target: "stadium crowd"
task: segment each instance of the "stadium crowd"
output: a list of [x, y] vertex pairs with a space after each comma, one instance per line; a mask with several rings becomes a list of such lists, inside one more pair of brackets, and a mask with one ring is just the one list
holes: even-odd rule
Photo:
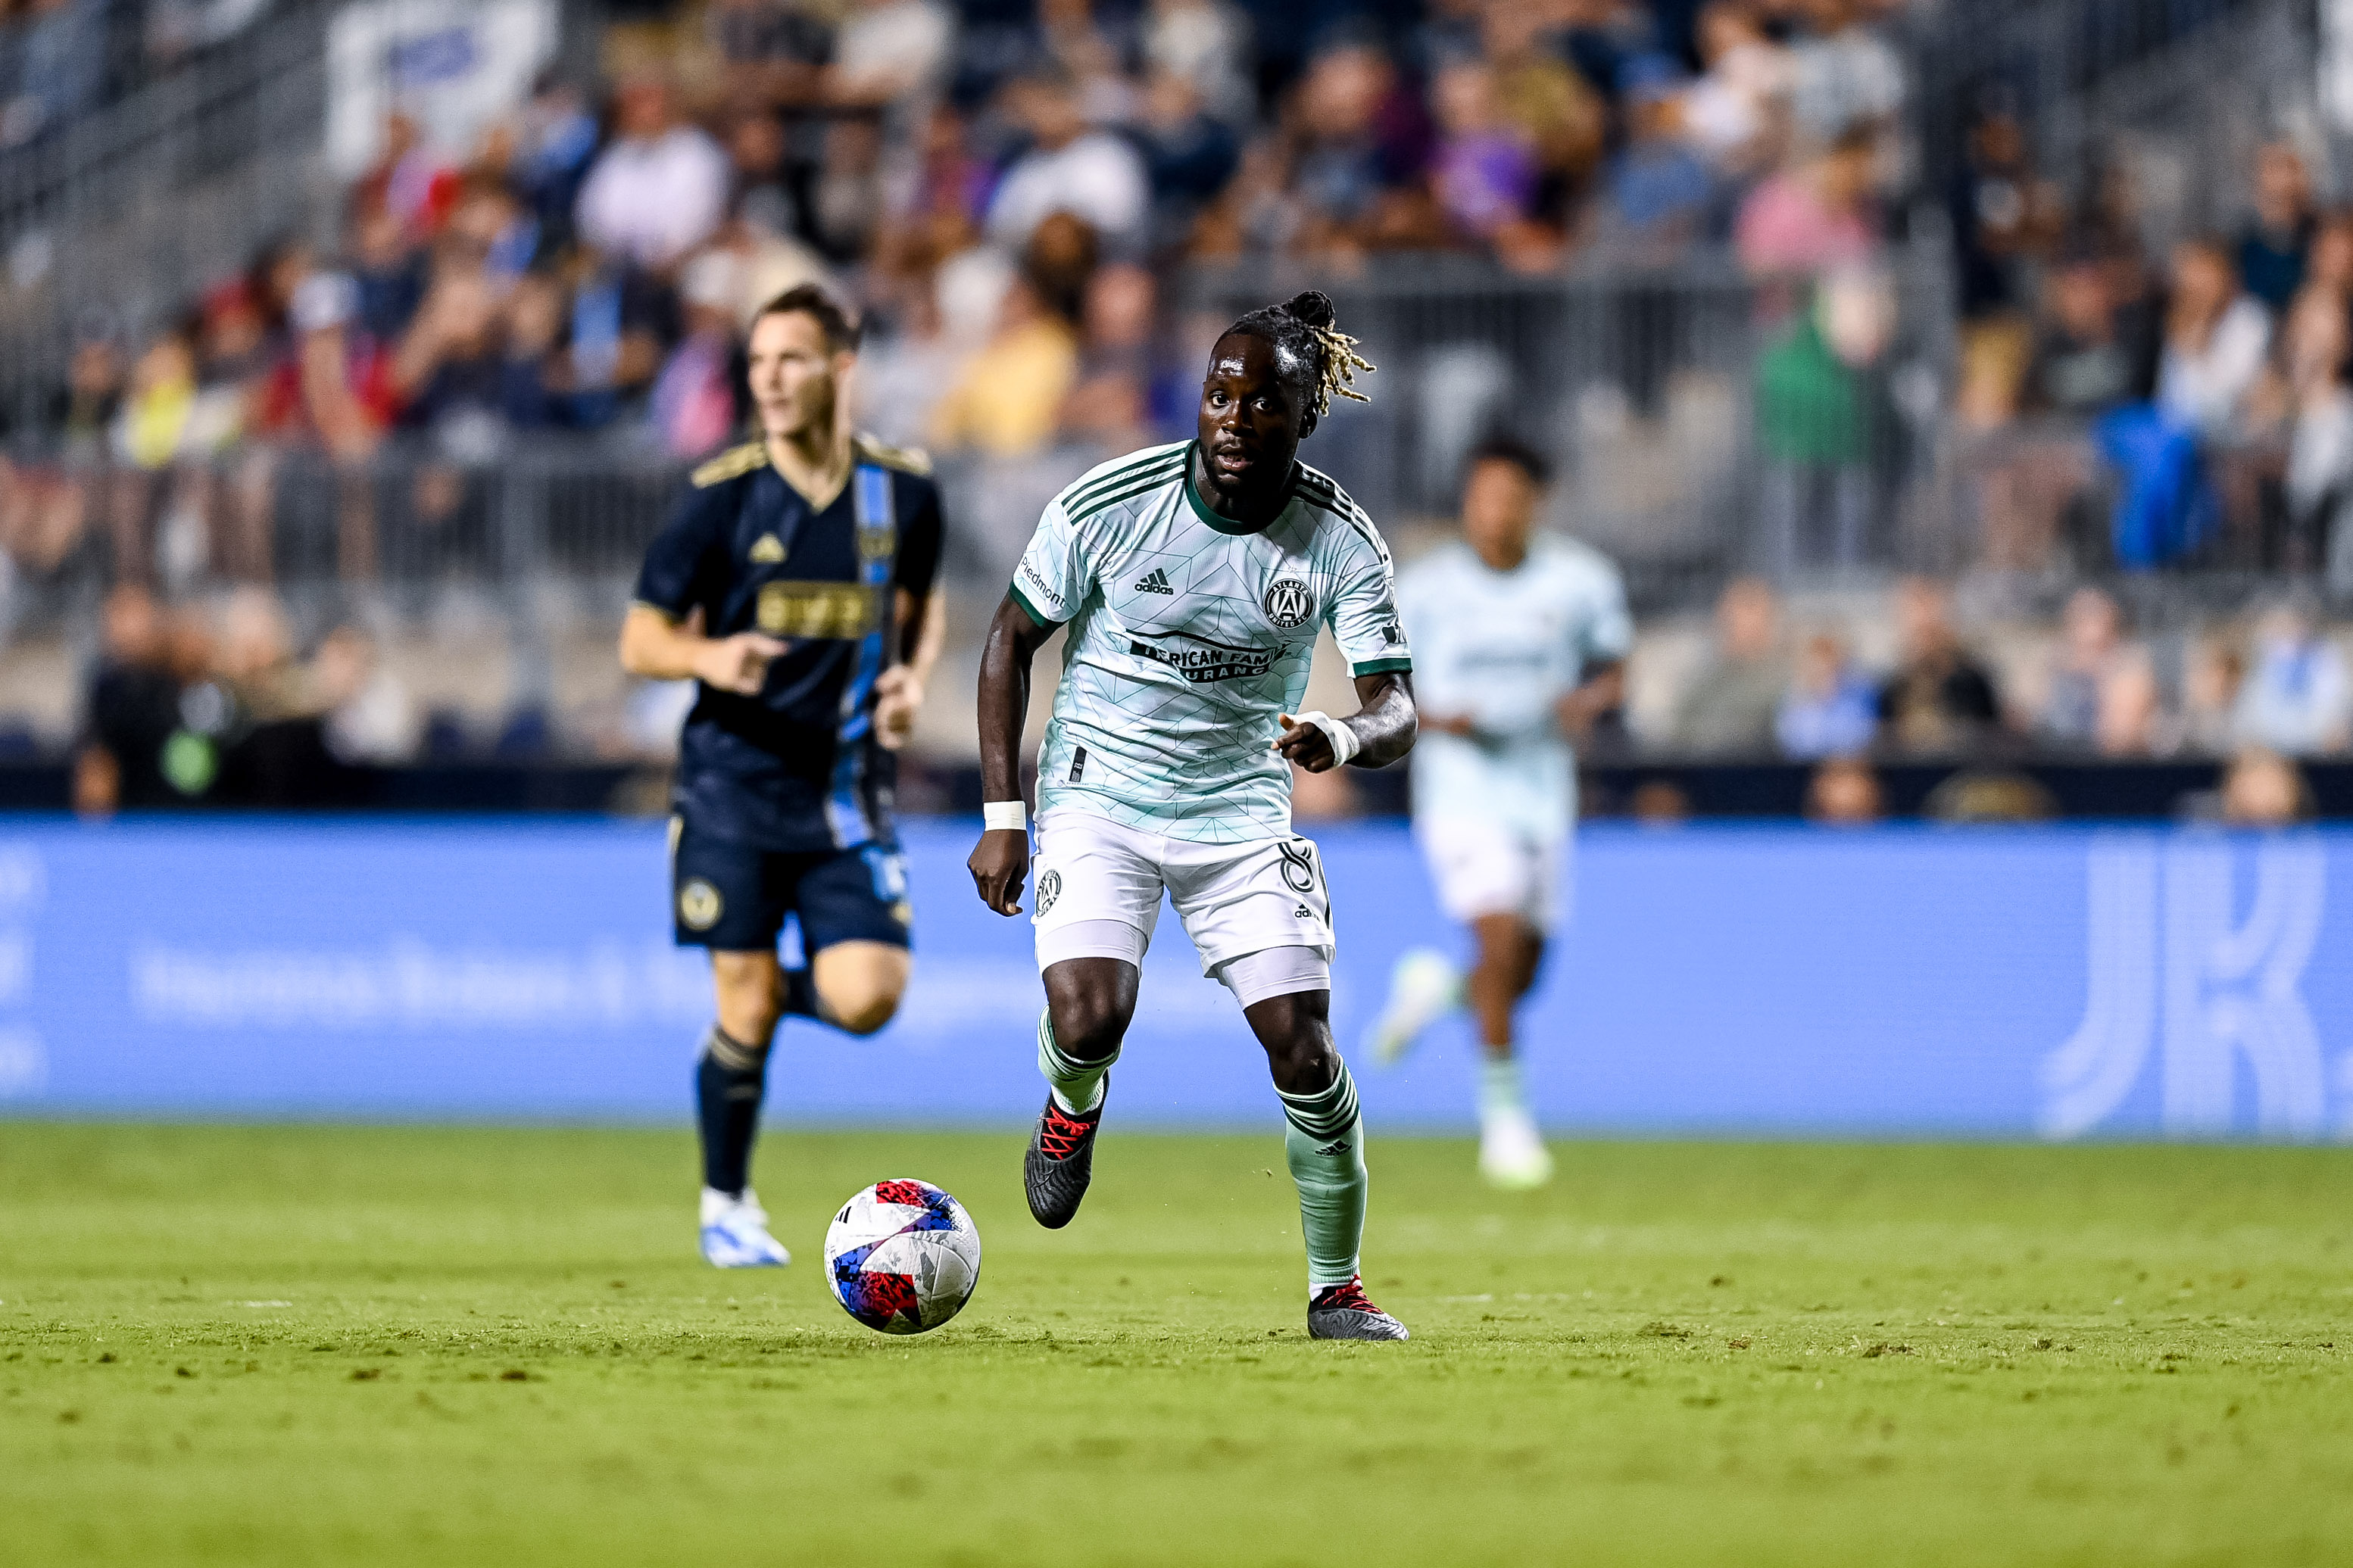
[[[117, 669], [233, 695], [246, 713], [367, 708], [375, 720], [332, 724], [341, 755], [387, 762], [462, 743], [395, 698], [358, 623], [329, 616], [306, 673], [273, 598], [291, 466], [357, 475], [387, 451], [416, 464], [406, 511], [426, 529], [459, 509], [464, 473], [533, 438], [593, 436], [600, 449], [691, 459], [741, 427], [740, 326], [760, 299], [819, 278], [857, 303], [871, 334], [858, 378], [862, 423], [889, 441], [996, 462], [1113, 451], [1189, 433], [1201, 328], [1172, 307], [1181, 270], [1293, 260], [1345, 274], [1393, 253], [1456, 252], [1525, 274], [1724, 252], [1760, 280], [1821, 279], [1817, 309], [1760, 296], [1787, 322], [1758, 371], [1763, 479], [1826, 475], [1831, 513], [1867, 503], [1840, 482], [1864, 461], [1852, 358], [1872, 301], [1842, 292], [1880, 256], [1915, 178], [1895, 0], [1451, 0], [1335, 15], [1309, 35], [1288, 7], [1220, 0], [1043, 0], [1030, 15], [931, 0], [712, 0], [611, 26], [596, 82], [553, 72], [470, 148], [452, 150], [395, 113], [372, 168], [345, 192], [337, 243], [276, 242], [160, 324], [91, 318], [39, 423], [54, 461], [0, 465], [0, 568], [36, 581], [95, 552], [114, 582], [90, 724]], [[2244, 234], [2149, 263], [2120, 182], [2098, 187], [2076, 212], [2031, 164], [2017, 118], [1995, 107], [1977, 122], [1949, 204], [1966, 339], [1955, 405], [1973, 433], [1988, 566], [2031, 571], [2222, 560], [2316, 572], [2353, 541], [2328, 524], [2353, 473], [2353, 393], [2344, 385], [2353, 224], [2320, 211], [2295, 149], [2264, 149]], [[2148, 647], [2100, 590], [2077, 593], [2058, 623], [2003, 633], [2004, 660], [1970, 654], [1941, 586], [1908, 581], [1846, 620], [1792, 618], [1762, 580], [1725, 592], [1715, 642], [1634, 719], [1633, 744], [1691, 755], [1815, 758], [1860, 752], [2219, 756], [2243, 743], [2319, 756], [2348, 745], [2344, 657], [2308, 603]], [[625, 716], [588, 735], [527, 721], [498, 729], [501, 747], [620, 751], [653, 745], [660, 725]], [[378, 573], [375, 503], [355, 484], [334, 501], [339, 575], [362, 584]], [[97, 0], [33, 0], [19, 32]]]

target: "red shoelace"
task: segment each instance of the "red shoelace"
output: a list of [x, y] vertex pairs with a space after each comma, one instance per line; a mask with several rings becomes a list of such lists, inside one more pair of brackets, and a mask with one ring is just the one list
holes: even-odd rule
[[1316, 1310], [1350, 1310], [1377, 1313], [1380, 1310], [1364, 1292], [1359, 1276], [1344, 1284], [1328, 1288], [1316, 1298], [1312, 1308]]
[[1046, 1157], [1058, 1163], [1069, 1159], [1093, 1130], [1095, 1122], [1073, 1118], [1060, 1111], [1059, 1106], [1050, 1100], [1039, 1133], [1040, 1147]]

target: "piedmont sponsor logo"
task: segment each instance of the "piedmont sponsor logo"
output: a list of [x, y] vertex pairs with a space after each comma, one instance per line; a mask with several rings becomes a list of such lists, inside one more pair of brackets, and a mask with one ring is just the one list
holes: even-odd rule
[[1201, 684], [1262, 676], [1270, 670], [1279, 650], [1227, 645], [1183, 633], [1167, 634], [1172, 640], [1156, 645], [1139, 639], [1131, 639], [1130, 653], [1168, 666], [1190, 683]]
[[1033, 564], [1025, 559], [1020, 564], [1020, 574], [1038, 593], [1056, 608], [1060, 608], [1063, 605], [1062, 595], [1050, 586]]

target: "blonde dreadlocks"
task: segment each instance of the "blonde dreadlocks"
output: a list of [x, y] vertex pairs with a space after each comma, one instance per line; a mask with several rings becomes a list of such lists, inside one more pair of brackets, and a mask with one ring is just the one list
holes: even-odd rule
[[1283, 304], [1253, 310], [1236, 321], [1225, 335], [1249, 335], [1263, 339], [1291, 361], [1310, 396], [1309, 412], [1319, 419], [1327, 413], [1334, 395], [1361, 402], [1371, 400], [1352, 386], [1356, 372], [1373, 373], [1377, 367], [1356, 352], [1358, 340], [1337, 330], [1334, 302], [1322, 291], [1310, 289], [1297, 294]]

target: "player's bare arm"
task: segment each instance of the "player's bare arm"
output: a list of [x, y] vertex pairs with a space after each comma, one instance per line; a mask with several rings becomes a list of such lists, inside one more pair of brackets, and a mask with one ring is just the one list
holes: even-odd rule
[[901, 751], [911, 738], [947, 633], [944, 596], [934, 590], [920, 606], [904, 588], [896, 589], [896, 625], [902, 629], [898, 661], [876, 679], [875, 724], [878, 740], [886, 750]]
[[1602, 661], [1588, 667], [1577, 687], [1561, 696], [1556, 706], [1556, 719], [1563, 734], [1580, 743], [1590, 735], [1593, 725], [1601, 716], [1623, 705], [1625, 694], [1625, 665], [1622, 659]]
[[757, 695], [761, 689], [770, 663], [787, 650], [782, 640], [753, 631], [718, 638], [704, 636], [699, 610], [680, 622], [652, 606], [632, 605], [625, 619], [619, 642], [619, 660], [626, 672], [650, 680], [698, 679], [717, 689], [743, 696]]
[[[1022, 731], [1029, 705], [1034, 657], [1060, 628], [1041, 626], [1008, 595], [993, 616], [981, 656], [978, 692], [978, 732], [984, 800], [1016, 801], [1021, 799], [1018, 760]], [[986, 830], [967, 863], [982, 902], [1002, 916], [1017, 915], [1030, 858], [1029, 837], [1024, 827]]]
[[[1355, 677], [1354, 682], [1360, 707], [1358, 713], [1336, 721], [1354, 733], [1358, 746], [1349, 760], [1354, 765], [1377, 769], [1398, 761], [1409, 752], [1419, 727], [1409, 672], [1388, 671]], [[1282, 715], [1282, 733], [1274, 745], [1280, 754], [1311, 773], [1325, 773], [1336, 764], [1331, 739], [1319, 725]]]

